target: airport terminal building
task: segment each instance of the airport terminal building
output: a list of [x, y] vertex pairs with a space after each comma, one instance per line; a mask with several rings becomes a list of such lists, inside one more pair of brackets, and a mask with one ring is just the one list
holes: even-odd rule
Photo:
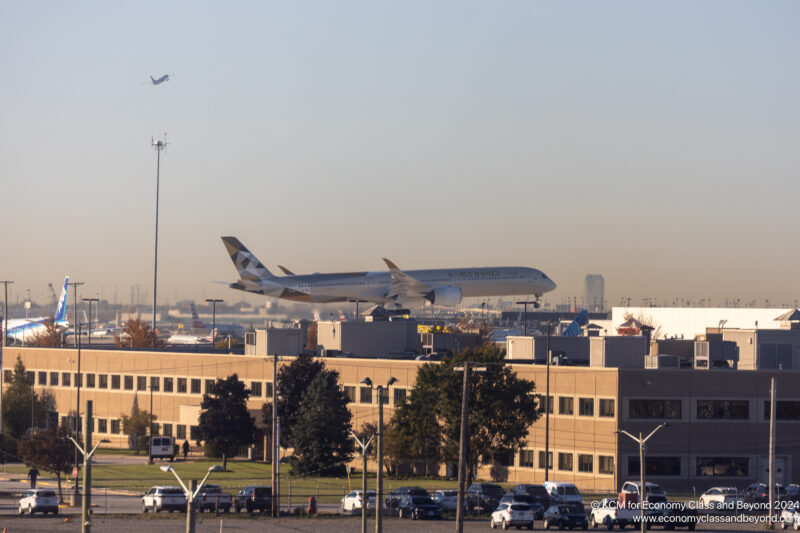
[[[787, 483], [800, 480], [800, 373], [796, 370], [776, 369], [763, 370], [705, 369], [619, 364], [609, 353], [585, 366], [549, 365], [550, 480], [575, 482], [583, 491], [616, 491], [624, 480], [639, 477], [638, 445], [618, 431], [647, 434], [660, 423], [669, 424], [648, 442], [646, 462], [647, 478], [673, 490], [701, 490], [717, 485], [742, 487], [767, 478], [770, 378], [777, 378], [776, 437], [776, 481]], [[110, 439], [115, 447], [127, 447], [127, 436], [122, 434], [121, 417], [130, 414], [134, 402], [154, 414], [159, 433], [195, 443], [202, 395], [217, 379], [236, 374], [252, 391], [248, 406], [258, 426], [263, 426], [260, 409], [272, 392], [272, 362], [263, 347], [243, 355], [81, 349], [79, 376], [77, 349], [6, 347], [3, 381], [10, 382], [13, 362], [19, 355], [39, 391], [48, 390], [54, 395], [60, 424], [70, 425], [78, 400], [78, 379], [82, 380], [79, 401], [94, 400], [94, 437]], [[375, 383], [386, 383], [391, 376], [399, 380], [389, 390], [385, 419], [391, 418], [391, 410], [409, 394], [422, 361], [385, 358], [325, 357], [326, 366], [340, 373], [341, 384], [351, 401], [354, 426], [377, 421], [376, 394], [360, 383], [367, 376]], [[504, 457], [494, 469], [508, 483], [542, 483], [546, 476], [545, 414], [531, 427], [526, 445]], [[509, 363], [520, 377], [533, 380], [542, 405], [547, 389], [547, 365], [530, 361]], [[491, 464], [480, 470], [479, 477], [489, 479]], [[281, 357], [279, 365], [290, 363], [292, 354]]]

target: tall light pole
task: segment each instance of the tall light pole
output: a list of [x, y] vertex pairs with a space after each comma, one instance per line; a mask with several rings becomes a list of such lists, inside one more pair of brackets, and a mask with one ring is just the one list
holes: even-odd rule
[[92, 303], [95, 302], [95, 303], [99, 302], [99, 298], [82, 298], [83, 301], [89, 303], [88, 327], [87, 328], [87, 342], [88, 346], [91, 346], [91, 335], [92, 313]]
[[[80, 391], [82, 383], [81, 364], [81, 323], [77, 322], [75, 325], [75, 333], [77, 345], [77, 372], [75, 378], [76, 378], [77, 394], [75, 420], [74, 426], [76, 438], [79, 438], [80, 432], [79, 419], [80, 421]], [[77, 498], [79, 492], [78, 479], [76, 476], [75, 480], [74, 493]], [[75, 457], [75, 465], [77, 468], [78, 462], [78, 451], [76, 448]]]
[[[374, 436], [370, 437], [366, 442], [362, 442], [353, 431], [350, 431], [351, 436], [359, 445], [362, 449], [363, 466], [362, 477], [362, 518], [361, 533], [367, 533], [367, 508], [368, 504], [367, 485], [367, 471], [368, 449], [371, 442]], [[376, 502], [376, 503], [380, 504], [380, 502]]]
[[551, 324], [548, 320], [547, 342], [546, 347], [546, 405], [545, 446], [545, 482], [549, 481], [550, 460], [549, 439], [549, 430], [550, 412], [552, 408], [550, 392], [550, 365], [551, 359], [550, 348]]
[[[78, 302], [77, 293], [77, 287], [84, 285], [84, 282], [68, 282], [68, 285], [71, 285], [73, 288], [73, 319], [72, 317], [73, 322], [71, 325], [75, 331], [75, 325], [79, 322], [77, 314], [77, 300]], [[78, 342], [73, 339], [73, 346], [75, 346], [75, 342]]]
[[650, 434], [643, 438], [640, 431], [638, 438], [624, 430], [619, 430], [618, 433], [622, 433], [635, 441], [639, 444], [640, 468], [640, 484], [639, 495], [640, 517], [640, 523], [641, 533], [645, 533], [647, 529], [645, 519], [645, 509], [644, 502], [647, 492], [645, 482], [645, 443], [659, 430], [668, 424], [662, 423], [653, 430]]
[[[378, 416], [377, 439], [377, 464], [376, 468], [377, 472], [376, 503], [376, 533], [382, 533], [382, 522], [383, 514], [382, 510], [383, 494], [383, 403], [384, 393], [390, 386], [398, 381], [395, 377], [390, 377], [385, 387], [381, 385], [376, 386], [378, 394]], [[373, 385], [372, 381], [368, 376], [361, 381], [372, 389]]]
[[538, 307], [539, 305], [537, 301], [517, 301], [516, 304], [522, 304], [524, 308], [523, 315], [523, 336], [527, 336], [527, 307], [529, 304]]
[[8, 297], [8, 285], [14, 283], [14, 281], [3, 280], [5, 281], [0, 281], [4, 286], [4, 300], [3, 315], [4, 325], [2, 335], [2, 342], [0, 345], [0, 433], [1, 435], [3, 430], [2, 415], [2, 405], [3, 381], [2, 352], [6, 345], [6, 338], [8, 330], [8, 307], [7, 303]]
[[83, 447], [73, 438], [69, 437], [76, 447], [76, 451], [80, 451], [83, 455], [84, 471], [84, 492], [82, 501], [81, 524], [81, 531], [84, 533], [90, 533], [91, 525], [89, 519], [89, 511], [91, 508], [91, 471], [92, 457], [101, 443], [110, 443], [109, 439], [102, 439], [87, 453], [91, 446], [92, 442], [92, 401], [87, 399], [86, 406], [86, 415], [84, 423], [84, 432], [85, 438]]
[[209, 468], [207, 473], [198, 486], [195, 479], [191, 481], [191, 489], [187, 488], [175, 470], [172, 465], [163, 465], [159, 468], [165, 472], [171, 472], [184, 490], [187, 500], [187, 512], [186, 533], [195, 533], [194, 505], [194, 501], [200, 491], [210, 476], [212, 472], [220, 472], [224, 469], [218, 465], [214, 465]]
[[215, 311], [216, 303], [225, 301], [221, 299], [206, 299], [206, 303], [207, 302], [212, 304], [212, 344], [211, 349], [212, 347], [212, 354], [214, 350], [214, 345], [216, 334], [215, 315]]
[[463, 533], [464, 509], [464, 500], [466, 492], [466, 479], [467, 475], [466, 468], [467, 456], [469, 452], [468, 447], [468, 415], [469, 389], [470, 371], [486, 371], [486, 366], [471, 366], [469, 361], [465, 361], [464, 363], [453, 368], [454, 371], [463, 371], [462, 407], [461, 416], [461, 423], [459, 447], [458, 493], [457, 499], [456, 520], [456, 529], [457, 533]]
[[151, 138], [151, 145], [157, 150], [157, 169], [156, 192], [155, 227], [154, 262], [154, 278], [153, 301], [153, 315], [152, 326], [154, 331], [153, 344], [155, 346], [157, 339], [157, 335], [155, 335], [156, 325], [157, 286], [157, 266], [158, 244], [158, 226], [159, 204], [160, 167], [160, 155], [161, 151], [167, 149], [166, 134], [164, 134], [165, 139], [156, 141]]

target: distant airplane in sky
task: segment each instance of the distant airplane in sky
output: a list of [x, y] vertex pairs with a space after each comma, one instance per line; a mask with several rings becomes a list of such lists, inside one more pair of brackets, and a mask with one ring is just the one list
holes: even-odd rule
[[35, 335], [45, 330], [46, 326], [45, 321], [52, 318], [56, 327], [60, 329], [66, 329], [68, 322], [66, 318], [66, 310], [69, 275], [65, 279], [63, 287], [54, 315], [51, 317], [43, 317], [19, 319], [8, 319], [8, 331], [5, 331], [5, 320], [2, 325], [4, 335], [24, 343], [32, 341]]
[[170, 75], [166, 74], [157, 79], [154, 79], [153, 76], [149, 76], [152, 83], [152, 85], [158, 85], [164, 82], [169, 81], [169, 76]]
[[521, 295], [534, 294], [538, 300], [544, 293], [555, 289], [557, 285], [539, 270], [525, 267], [505, 267], [441, 269], [402, 271], [392, 261], [383, 258], [390, 271], [334, 273], [299, 275], [274, 276], [237, 238], [228, 236], [222, 240], [240, 276], [239, 281], [229, 284], [231, 288], [283, 299], [306, 302], [339, 302], [357, 299], [361, 301], [401, 305], [407, 302], [424, 302], [444, 306], [459, 306], [463, 297], [475, 297]]

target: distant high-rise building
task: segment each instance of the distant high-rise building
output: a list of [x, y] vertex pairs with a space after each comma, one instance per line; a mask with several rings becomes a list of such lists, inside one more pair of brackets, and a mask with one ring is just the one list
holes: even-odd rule
[[591, 312], [600, 312], [604, 311], [604, 280], [602, 275], [598, 274], [588, 274], [585, 279], [585, 308]]

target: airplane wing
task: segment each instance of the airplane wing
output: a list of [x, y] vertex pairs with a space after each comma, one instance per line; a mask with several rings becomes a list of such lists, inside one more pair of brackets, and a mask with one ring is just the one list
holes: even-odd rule
[[417, 298], [427, 295], [432, 291], [432, 288], [406, 273], [400, 269], [389, 259], [383, 258], [389, 269], [391, 277], [391, 286], [387, 297], [402, 301], [406, 297], [411, 296]]

